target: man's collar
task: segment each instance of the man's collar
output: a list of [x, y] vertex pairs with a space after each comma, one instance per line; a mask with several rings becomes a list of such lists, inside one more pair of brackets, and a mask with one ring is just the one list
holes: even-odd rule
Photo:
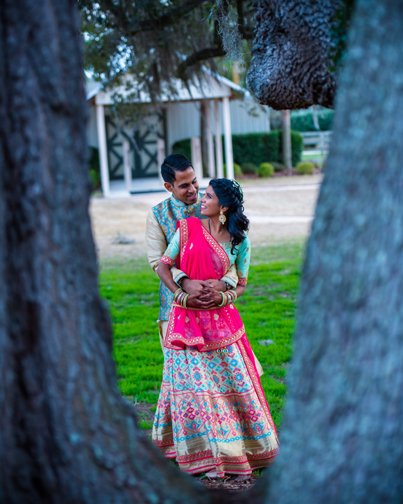
[[198, 193], [198, 197], [197, 201], [193, 204], [192, 205], [188, 205], [181, 201], [175, 198], [173, 194], [171, 196], [171, 200], [174, 205], [179, 207], [192, 206], [197, 204], [201, 198], [202, 197], [200, 193]]

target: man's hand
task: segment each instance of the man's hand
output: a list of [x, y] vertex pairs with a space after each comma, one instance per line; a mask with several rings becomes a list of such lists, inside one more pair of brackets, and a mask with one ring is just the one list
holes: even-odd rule
[[202, 294], [204, 287], [203, 282], [201, 281], [196, 280], [192, 280], [188, 278], [184, 278], [181, 282], [181, 286], [184, 291], [191, 296], [198, 296]]
[[225, 292], [227, 289], [226, 283], [223, 281], [211, 279], [204, 281], [200, 281], [199, 283], [205, 287], [203, 288], [209, 288], [219, 292]]

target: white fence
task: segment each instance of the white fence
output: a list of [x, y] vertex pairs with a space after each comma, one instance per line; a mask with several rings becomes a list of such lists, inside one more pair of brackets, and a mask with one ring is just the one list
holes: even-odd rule
[[301, 132], [302, 137], [303, 135], [304, 145], [303, 154], [308, 155], [313, 154], [311, 155], [318, 154], [325, 155], [328, 151], [332, 133], [331, 131], [318, 131], [314, 132]]

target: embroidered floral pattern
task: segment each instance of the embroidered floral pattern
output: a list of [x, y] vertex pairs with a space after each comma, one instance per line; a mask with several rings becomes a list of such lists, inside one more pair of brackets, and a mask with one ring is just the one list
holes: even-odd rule
[[241, 474], [250, 474], [255, 468], [269, 466], [278, 452], [278, 441], [264, 395], [262, 400], [259, 393], [260, 385], [259, 378], [255, 376], [252, 363], [248, 366], [243, 356], [248, 354], [240, 339], [237, 343], [227, 346], [225, 353], [216, 351], [199, 352], [193, 347], [187, 347], [182, 351], [166, 349], [162, 385], [153, 427], [153, 441], [167, 457], [175, 457], [182, 470], [193, 473], [214, 469], [222, 476], [226, 473]]

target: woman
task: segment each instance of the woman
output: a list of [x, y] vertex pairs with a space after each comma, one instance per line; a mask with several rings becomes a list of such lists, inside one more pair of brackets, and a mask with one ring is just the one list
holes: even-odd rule
[[[168, 458], [176, 458], [181, 469], [189, 473], [210, 472], [211, 476], [223, 477], [227, 474], [250, 474], [254, 469], [270, 465], [278, 451], [277, 435], [261, 385], [251, 348], [246, 336], [243, 323], [233, 303], [245, 292], [250, 256], [250, 243], [246, 233], [249, 222], [243, 212], [242, 190], [237, 182], [225, 179], [211, 180], [202, 201], [201, 210], [204, 219], [191, 218], [180, 221], [178, 229], [158, 267], [158, 274], [167, 287], [174, 293], [174, 301], [164, 345], [165, 351], [163, 378], [153, 429], [152, 439]], [[211, 289], [206, 292], [206, 310], [194, 309], [194, 297], [185, 294], [173, 281], [170, 269], [175, 262], [191, 279], [212, 280], [221, 278], [232, 264], [236, 263], [239, 281], [235, 290], [221, 293]]]

